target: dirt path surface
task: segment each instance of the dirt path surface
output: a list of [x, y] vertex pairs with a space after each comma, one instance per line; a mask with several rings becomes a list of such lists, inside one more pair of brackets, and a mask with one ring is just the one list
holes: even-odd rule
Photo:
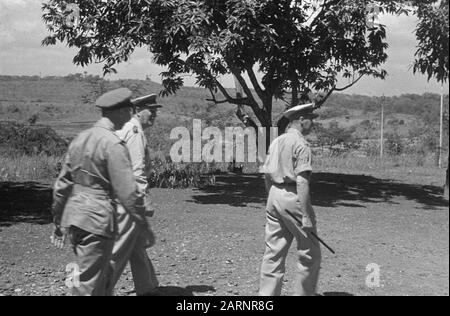
[[[325, 249], [318, 292], [323, 295], [449, 295], [449, 214], [448, 203], [439, 197], [440, 189], [427, 178], [403, 179], [398, 182], [375, 176], [329, 173], [322, 172], [315, 175], [313, 189], [313, 201], [319, 222], [319, 233], [338, 253], [333, 255]], [[243, 177], [231, 176], [218, 177], [216, 186], [204, 189], [174, 190], [154, 189], [152, 195], [159, 209], [154, 220], [153, 228], [158, 238], [157, 245], [148, 251], [156, 267], [163, 292], [167, 295], [257, 295], [259, 270], [264, 249], [265, 195], [262, 179], [257, 176], [248, 175]], [[1, 196], [0, 207], [0, 295], [67, 295], [69, 292], [64, 283], [67, 274], [64, 267], [73, 260], [69, 248], [63, 251], [53, 249], [48, 242], [53, 228], [48, 215], [51, 200], [50, 188], [34, 183], [18, 184], [4, 183], [0, 185]], [[291, 295], [295, 264], [294, 246], [287, 260], [287, 270], [283, 295]], [[134, 295], [131, 273], [128, 267], [116, 288], [116, 295]], [[370, 272], [365, 270], [370, 263], [380, 266], [381, 287], [371, 289], [365, 285]]]

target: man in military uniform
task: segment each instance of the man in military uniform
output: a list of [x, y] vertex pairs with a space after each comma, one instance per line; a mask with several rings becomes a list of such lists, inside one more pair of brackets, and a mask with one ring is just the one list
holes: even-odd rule
[[[146, 240], [142, 235], [139, 227], [135, 225], [129, 214], [119, 205], [118, 210], [118, 222], [119, 234], [114, 246], [112, 261], [113, 272], [112, 283], [112, 288], [119, 279], [127, 263], [130, 263], [136, 294], [139, 296], [157, 294], [155, 291], [159, 285], [154, 268], [145, 249], [153, 245], [154, 240]], [[146, 214], [147, 218], [152, 217], [154, 211], [151, 205], [151, 201], [148, 195], [148, 184], [146, 171], [149, 160], [149, 154], [147, 140], [144, 131], [153, 124], [157, 114], [157, 110], [161, 105], [156, 104], [156, 95], [153, 94], [132, 100], [136, 113], [117, 134], [124, 142], [129, 150], [133, 168], [133, 172], [138, 184], [139, 191], [145, 196]]]
[[287, 132], [274, 140], [270, 147], [268, 156], [262, 170], [265, 174], [268, 197], [266, 212], [267, 219], [265, 236], [266, 250], [262, 262], [259, 293], [263, 296], [280, 296], [285, 269], [285, 262], [290, 246], [296, 239], [298, 260], [294, 294], [300, 296], [310, 296], [315, 294], [318, 280], [321, 257], [320, 245], [311, 233], [316, 233], [316, 219], [310, 200], [311, 152], [309, 145], [304, 137], [309, 134], [313, 126], [313, 119], [318, 116], [313, 113], [314, 107], [313, 103], [295, 107], [285, 112], [283, 116], [290, 121]]
[[52, 243], [61, 248], [64, 246], [66, 235], [70, 237], [77, 260], [79, 271], [79, 280], [73, 280], [73, 294], [82, 296], [89, 295], [102, 296], [108, 294], [109, 284], [111, 277], [110, 263], [115, 238], [117, 234], [116, 219], [116, 203], [119, 202], [130, 217], [135, 225], [141, 228], [143, 232], [147, 231], [147, 225], [143, 200], [143, 196], [139, 190], [133, 175], [129, 153], [125, 145], [115, 133], [130, 119], [132, 106], [130, 90], [123, 88], [106, 93], [97, 100], [96, 104], [102, 111], [102, 118], [91, 128], [78, 135], [69, 147], [62, 170], [54, 186], [54, 194], [53, 215], [56, 228], [52, 238]]

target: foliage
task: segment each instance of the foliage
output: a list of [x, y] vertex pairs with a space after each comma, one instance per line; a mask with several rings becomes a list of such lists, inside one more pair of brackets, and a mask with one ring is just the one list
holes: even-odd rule
[[344, 108], [340, 108], [335, 106], [327, 106], [320, 111], [320, 120], [324, 120], [345, 116], [351, 115], [350, 114], [348, 110]]
[[216, 171], [213, 166], [205, 163], [173, 163], [168, 160], [156, 159], [152, 159], [150, 163], [148, 177], [150, 187], [163, 188], [169, 188], [173, 189], [178, 188], [185, 188], [202, 187], [215, 184], [215, 175]]
[[43, 154], [53, 156], [58, 156], [63, 154], [67, 148], [67, 143], [60, 137], [56, 133], [52, 128], [45, 126], [27, 126], [19, 123], [5, 122], [0, 122], [0, 147], [3, 154], [16, 155], [36, 155]]
[[361, 149], [364, 154], [368, 157], [380, 157], [380, 143], [379, 141], [375, 142], [373, 141], [370, 141], [362, 143]]
[[391, 134], [386, 135], [385, 147], [387, 151], [388, 154], [392, 156], [398, 156], [402, 154], [404, 150], [404, 145], [402, 139], [398, 136], [400, 135], [396, 134], [391, 133]]
[[[155, 63], [168, 67], [162, 74], [164, 87], [163, 95], [174, 93], [183, 85], [184, 74], [195, 74], [197, 84], [210, 90], [212, 94], [212, 100], [218, 104], [226, 102], [248, 106], [263, 126], [271, 126], [274, 97], [284, 100], [288, 91], [291, 99], [285, 103], [289, 107], [314, 98], [320, 106], [334, 91], [343, 91], [366, 75], [384, 79], [386, 72], [381, 67], [387, 58], [385, 25], [376, 24], [369, 18], [376, 2], [345, 0], [313, 1], [269, 0], [194, 0], [81, 1], [76, 0], [70, 2], [79, 6], [80, 18], [74, 23], [66, 23], [74, 12], [65, 0], [48, 0], [43, 5], [43, 18], [51, 35], [43, 40], [43, 45], [53, 45], [60, 41], [79, 49], [73, 62], [82, 66], [94, 62], [104, 63], [104, 72], [115, 72], [114, 65], [127, 61], [136, 47], [147, 46], [153, 54]], [[217, 79], [224, 74], [233, 74], [245, 93], [245, 98], [233, 98]], [[381, 13], [405, 12], [400, 1], [376, 1]], [[341, 76], [352, 82], [347, 86], [338, 88], [338, 80]], [[260, 83], [257, 78], [255, 69], [264, 74]], [[219, 101], [215, 95], [219, 90], [225, 99]], [[250, 78], [250, 83], [244, 79], [244, 73]]]
[[352, 134], [352, 130], [343, 128], [340, 127], [338, 122], [334, 121], [330, 123], [329, 128], [325, 128], [322, 124], [315, 124], [315, 132], [320, 143], [326, 146], [333, 146], [353, 141]]
[[417, 14], [419, 21], [416, 31], [416, 36], [418, 40], [418, 48], [415, 55], [416, 59], [413, 68], [414, 72], [419, 72], [428, 76], [428, 80], [434, 77], [439, 82], [447, 82], [449, 74], [449, 0], [442, 0], [438, 1], [434, 1], [431, 4], [426, 1], [415, 1], [418, 7]]
[[348, 151], [352, 149], [356, 149], [360, 146], [353, 137], [354, 129], [347, 129], [340, 127], [338, 122], [334, 121], [330, 123], [329, 128], [325, 128], [322, 124], [319, 123], [315, 125], [315, 134], [317, 138], [317, 145], [320, 147], [326, 147], [332, 151], [332, 155], [336, 155], [344, 151]]

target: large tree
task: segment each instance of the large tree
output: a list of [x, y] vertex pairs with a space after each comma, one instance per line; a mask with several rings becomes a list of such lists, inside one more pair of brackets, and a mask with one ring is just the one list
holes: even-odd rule
[[[416, 72], [422, 73], [427, 75], [429, 80], [434, 78], [439, 82], [443, 84], [447, 82], [449, 77], [449, 0], [432, 1], [431, 3], [426, 3], [416, 0], [417, 14], [419, 21], [416, 31], [416, 35], [418, 40], [418, 48], [415, 54], [416, 58], [413, 69]], [[445, 195], [448, 199], [449, 189], [449, 172], [447, 166], [445, 190]]]
[[[51, 35], [44, 39], [43, 45], [51, 45], [59, 41], [78, 48], [74, 63], [83, 66], [93, 62], [103, 63], [105, 73], [114, 72], [114, 65], [128, 60], [136, 47], [146, 46], [152, 54], [155, 63], [166, 67], [167, 71], [162, 72], [163, 94], [175, 93], [184, 83], [184, 75], [194, 75], [199, 85], [211, 91], [213, 101], [218, 104], [226, 102], [239, 105], [238, 117], [250, 117], [244, 113], [250, 109], [261, 125], [267, 127], [273, 124], [273, 103], [275, 98], [286, 101], [286, 107], [292, 107], [302, 102], [315, 101], [319, 107], [335, 91], [342, 91], [352, 86], [364, 76], [385, 78], [387, 72], [381, 68], [387, 58], [386, 27], [375, 22], [376, 14], [397, 13], [402, 10], [399, 1], [312, 0], [308, 1], [278, 0], [119, 0], [103, 1], [81, 0], [48, 0], [43, 6], [43, 18]], [[244, 93], [239, 97], [233, 95], [220, 83], [219, 77], [233, 74]], [[74, 15], [78, 17], [71, 21]]]

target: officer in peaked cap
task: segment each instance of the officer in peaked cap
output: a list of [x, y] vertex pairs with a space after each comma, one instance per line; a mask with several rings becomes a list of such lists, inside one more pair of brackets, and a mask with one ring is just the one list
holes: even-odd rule
[[[320, 246], [310, 233], [316, 233], [316, 218], [311, 204], [309, 184], [312, 170], [311, 163], [311, 151], [308, 143], [304, 137], [311, 132], [313, 125], [313, 119], [317, 117], [314, 104], [307, 104], [294, 107], [283, 113], [283, 118], [288, 121], [287, 132], [274, 140], [270, 147], [268, 155], [262, 170], [265, 175], [268, 198], [266, 210], [266, 228], [265, 237], [266, 249], [261, 268], [259, 293], [263, 296], [280, 296], [285, 269], [285, 263], [289, 248], [295, 239], [297, 246], [297, 267], [294, 293], [300, 296], [315, 295], [318, 280], [321, 257]], [[297, 225], [300, 220], [302, 225]]]
[[53, 244], [60, 248], [63, 247], [67, 236], [70, 236], [74, 251], [77, 257], [78, 280], [73, 280], [73, 295], [84, 296], [88, 295], [103, 296], [109, 294], [111, 276], [110, 263], [115, 239], [117, 235], [116, 220], [116, 201], [118, 201], [133, 223], [144, 232], [148, 224], [145, 218], [144, 196], [140, 191], [134, 177], [128, 150], [116, 133], [130, 119], [132, 106], [131, 97], [131, 91], [127, 89], [118, 89], [104, 94], [97, 100], [96, 104], [102, 111], [102, 118], [91, 128], [80, 133], [70, 145], [60, 174], [54, 186], [54, 201], [52, 209], [55, 226], [55, 231], [51, 238]]
[[280, 135], [284, 133], [286, 131], [287, 127], [290, 123], [295, 117], [296, 116], [303, 114], [303, 115], [307, 115], [309, 118], [314, 119], [318, 117], [318, 116], [314, 111], [316, 110], [316, 106], [313, 102], [308, 104], [304, 104], [296, 106], [285, 111], [278, 122], [277, 125], [279, 132]]
[[[159, 285], [152, 263], [148, 256], [146, 249], [153, 245], [154, 240], [144, 237], [149, 234], [142, 234], [139, 227], [135, 225], [128, 213], [119, 205], [118, 210], [118, 222], [119, 234], [114, 246], [111, 264], [113, 268], [112, 287], [119, 279], [127, 263], [129, 261], [135, 286], [137, 296], [153, 295], [157, 295], [157, 289]], [[163, 107], [155, 102], [157, 97], [154, 93], [136, 99], [130, 100], [135, 109], [135, 114], [117, 134], [121, 140], [125, 143], [130, 153], [134, 175], [138, 182], [139, 191], [145, 196], [146, 215], [148, 220], [152, 217], [154, 212], [148, 192], [148, 186], [146, 169], [149, 161], [149, 150], [145, 130], [154, 124], [158, 109]], [[150, 230], [150, 223], [148, 227]]]
[[96, 106], [102, 109], [127, 108], [132, 107], [131, 99], [132, 93], [128, 88], [120, 88], [108, 92], [99, 97], [96, 102]]

